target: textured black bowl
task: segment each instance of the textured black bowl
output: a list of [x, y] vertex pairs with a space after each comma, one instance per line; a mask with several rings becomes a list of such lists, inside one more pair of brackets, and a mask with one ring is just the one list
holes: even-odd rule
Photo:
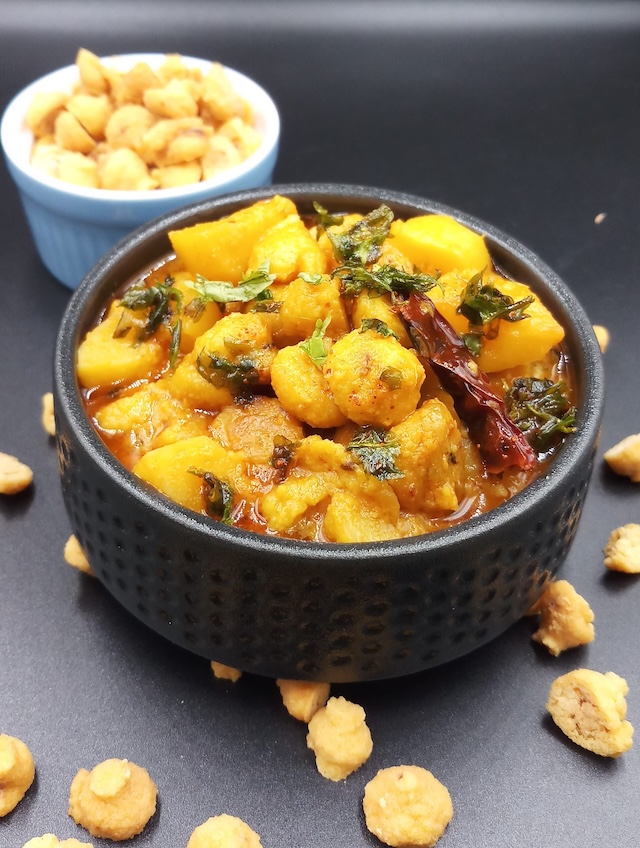
[[[204, 202], [156, 219], [121, 242], [90, 272], [72, 298], [62, 322], [55, 355], [55, 402], [58, 449], [64, 499], [73, 528], [101, 582], [131, 613], [163, 636], [191, 651], [244, 670], [276, 677], [352, 681], [398, 676], [435, 666], [467, 653], [500, 634], [523, 615], [561, 565], [574, 538], [592, 468], [603, 405], [603, 379], [600, 353], [588, 319], [573, 295], [549, 268], [512, 238], [469, 216], [418, 197], [371, 188], [305, 183], [252, 190]], [[579, 401], [578, 432], [563, 446], [546, 474], [499, 508], [446, 531], [411, 539], [371, 544], [333, 545], [271, 538], [231, 528], [181, 508], [135, 478], [106, 449], [85, 415], [75, 374], [77, 345], [113, 291], [170, 250], [168, 230], [220, 217], [274, 193], [290, 196], [302, 213], [312, 211], [311, 200], [341, 211], [368, 211], [384, 200], [401, 219], [428, 212], [449, 214], [485, 236], [493, 258], [506, 273], [532, 286], [566, 328], [568, 349], [576, 369]]]

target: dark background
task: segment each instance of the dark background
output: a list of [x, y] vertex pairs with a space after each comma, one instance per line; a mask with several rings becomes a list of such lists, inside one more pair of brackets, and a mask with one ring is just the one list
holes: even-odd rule
[[305, 727], [286, 715], [273, 681], [246, 676], [235, 686], [212, 679], [207, 662], [167, 644], [121, 610], [99, 584], [66, 566], [61, 553], [70, 531], [60, 495], [54, 446], [40, 427], [40, 396], [51, 388], [51, 361], [56, 329], [70, 294], [45, 272], [33, 249], [18, 198], [5, 168], [0, 166], [0, 450], [19, 456], [36, 471], [33, 489], [12, 499], [0, 495], [0, 731], [23, 738], [34, 754], [38, 771], [35, 785], [15, 812], [0, 822], [0, 847], [15, 848], [45, 832], [88, 840], [66, 815], [69, 784], [76, 770], [115, 755], [146, 765], [159, 787], [160, 811], [135, 845], [162, 848], [184, 847], [194, 826], [221, 812], [241, 816], [260, 834], [265, 848], [365, 848], [380, 844], [365, 831], [359, 806], [365, 784], [381, 766], [415, 762], [433, 771], [449, 787], [456, 811], [442, 848], [563, 848], [638, 845], [640, 756], [634, 749], [617, 761], [600, 759], [567, 742], [544, 715], [548, 686], [556, 676], [578, 666], [619, 673], [629, 681], [629, 718], [640, 725], [639, 579], [604, 573], [601, 551], [612, 528], [640, 519], [640, 488], [606, 472], [601, 451], [640, 428], [638, 344], [640, 237], [640, 3], [316, 2], [33, 2], [0, 2], [0, 107], [33, 78], [72, 62], [80, 45], [100, 54], [147, 51], [174, 52], [215, 59], [254, 77], [274, 95], [281, 112], [284, 133], [275, 179], [357, 183], [409, 191], [465, 210], [511, 233], [547, 261], [575, 291], [592, 321], [609, 327], [613, 339], [606, 355], [607, 401], [600, 452], [578, 535], [563, 572], [595, 609], [596, 642], [555, 659], [529, 641], [533, 623], [525, 619], [489, 646], [441, 669], [397, 681], [333, 688], [365, 707], [375, 744], [371, 759], [343, 784], [321, 779], [305, 746]]

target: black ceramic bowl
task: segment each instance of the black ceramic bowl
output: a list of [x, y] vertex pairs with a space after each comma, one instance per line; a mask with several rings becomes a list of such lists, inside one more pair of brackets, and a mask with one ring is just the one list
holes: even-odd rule
[[[592, 468], [603, 404], [603, 380], [600, 353], [588, 319], [570, 291], [546, 265], [510, 237], [469, 216], [419, 197], [370, 188], [319, 184], [299, 184], [252, 190], [206, 201], [156, 219], [119, 243], [87, 276], [71, 300], [60, 328], [55, 357], [55, 402], [58, 449], [64, 499], [72, 525], [100, 581], [133, 615], [173, 642], [203, 656], [251, 672], [277, 677], [346, 682], [405, 675], [452, 660], [495, 638], [523, 615], [563, 563], [575, 534]], [[431, 212], [449, 214], [484, 235], [493, 258], [507, 274], [530, 285], [566, 328], [566, 341], [576, 371], [579, 406], [577, 433], [567, 440], [545, 474], [499, 508], [447, 530], [404, 540], [366, 544], [325, 544], [273, 538], [228, 527], [176, 505], [126, 471], [104, 446], [85, 414], [75, 373], [76, 347], [111, 294], [145, 267], [170, 251], [167, 231], [220, 217], [278, 192], [292, 198], [301, 213], [312, 212], [311, 200], [344, 212], [367, 211], [385, 201], [400, 219]]]

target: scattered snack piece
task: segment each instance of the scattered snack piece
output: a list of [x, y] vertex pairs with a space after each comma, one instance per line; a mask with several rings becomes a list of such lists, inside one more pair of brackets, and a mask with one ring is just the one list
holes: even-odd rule
[[541, 616], [538, 630], [533, 634], [532, 639], [546, 647], [552, 655], [558, 656], [562, 651], [592, 642], [595, 635], [593, 623], [594, 615], [587, 601], [577, 593], [573, 586], [566, 580], [559, 580], [551, 583], [530, 612]]
[[194, 830], [187, 844], [187, 848], [262, 848], [262, 844], [258, 835], [243, 821], [237, 817], [224, 814], [210, 818]]
[[367, 828], [385, 844], [399, 848], [410, 846], [417, 848], [433, 846], [442, 836], [453, 816], [453, 805], [447, 788], [430, 772], [420, 766], [397, 766], [380, 770], [365, 787], [363, 807]]
[[595, 334], [602, 353], [605, 353], [609, 344], [610, 339], [610, 335], [608, 329], [601, 325], [593, 325], [593, 329]]
[[16, 494], [27, 488], [32, 483], [33, 477], [33, 472], [29, 467], [21, 462], [14, 456], [0, 452], [0, 494], [11, 495]]
[[300, 721], [308, 723], [318, 710], [326, 704], [330, 691], [330, 683], [277, 679], [276, 682], [281, 694], [284, 705], [290, 715]]
[[55, 436], [55, 428], [54, 407], [53, 394], [50, 392], [46, 392], [42, 397], [42, 417], [41, 419], [44, 430], [51, 436]]
[[7, 815], [18, 805], [32, 784], [35, 776], [35, 767], [32, 755], [25, 743], [18, 739], [4, 734], [0, 734], [0, 817]]
[[64, 552], [64, 559], [68, 564], [84, 573], [94, 576], [94, 574], [84, 552], [79, 543], [75, 535], [71, 535], [65, 545]]
[[91, 772], [81, 768], [71, 783], [69, 802], [69, 814], [77, 824], [85, 828], [92, 836], [119, 841], [126, 840], [140, 834], [156, 810], [157, 789], [147, 770], [127, 760], [109, 759], [95, 766]]
[[607, 568], [616, 571], [634, 574], [640, 573], [640, 524], [630, 523], [614, 530], [610, 535], [604, 551], [605, 556], [604, 563]]
[[235, 668], [213, 661], [211, 661], [211, 668], [215, 677], [219, 679], [229, 680], [234, 683], [238, 681], [242, 675], [241, 671]]
[[348, 701], [343, 696], [330, 698], [325, 706], [318, 710], [308, 723], [307, 747], [313, 750], [316, 756], [316, 766], [323, 777], [335, 781], [340, 781], [359, 768], [370, 757], [373, 747], [370, 731], [365, 721], [365, 712], [361, 706]]
[[596, 215], [594, 219], [594, 223], [598, 224], [602, 223], [605, 219], [606, 217], [606, 213], [602, 212], [601, 212]]
[[598, 755], [615, 758], [632, 747], [633, 726], [625, 719], [627, 707], [625, 697], [629, 690], [625, 680], [613, 672], [601, 673], [587, 669], [577, 669], [558, 678], [552, 683], [546, 707], [557, 726], [576, 744]]
[[92, 843], [81, 842], [73, 838], [66, 839], [61, 841], [53, 834], [46, 834], [42, 836], [30, 839], [22, 848], [94, 848]]
[[630, 478], [632, 482], [640, 482], [640, 434], [635, 434], [627, 437], [604, 453], [604, 459], [612, 470], [616, 473]]

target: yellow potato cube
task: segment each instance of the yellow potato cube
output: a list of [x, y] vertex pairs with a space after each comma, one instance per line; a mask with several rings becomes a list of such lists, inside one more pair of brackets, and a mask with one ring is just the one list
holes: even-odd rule
[[297, 214], [294, 214], [277, 223], [258, 238], [252, 250], [249, 260], [249, 267], [255, 269], [265, 262], [269, 262], [269, 272], [276, 275], [276, 282], [289, 283], [304, 272], [310, 274], [323, 274], [327, 268], [324, 254]]
[[[546, 307], [528, 286], [489, 272], [483, 275], [483, 282], [492, 284], [499, 292], [512, 298], [514, 302], [533, 295], [535, 300], [523, 311], [526, 317], [519, 321], [500, 320], [497, 336], [493, 339], [483, 338], [481, 353], [477, 360], [479, 368], [487, 373], [505, 370], [542, 359], [552, 348], [564, 339], [564, 330]], [[469, 332], [469, 321], [457, 311], [462, 302], [467, 284], [476, 272], [468, 268], [461, 273], [444, 274], [440, 279], [440, 287], [435, 287], [427, 293], [438, 309], [460, 335]]]
[[134, 344], [133, 330], [118, 338], [113, 338], [124, 308], [114, 304], [105, 319], [88, 333], [78, 349], [77, 360], [77, 374], [81, 385], [85, 388], [112, 386], [117, 383], [148, 379], [156, 374], [162, 366], [164, 355], [163, 347], [153, 338]]
[[203, 223], [168, 233], [172, 246], [177, 256], [190, 273], [198, 273], [209, 279], [238, 283], [247, 269], [252, 249], [258, 238], [272, 226], [291, 214], [296, 214], [295, 205], [287, 198], [276, 196], [266, 201], [261, 201], [217, 221]]
[[204, 512], [203, 480], [197, 475], [189, 472], [189, 468], [207, 471], [230, 485], [234, 491], [242, 490], [246, 491], [247, 486], [242, 480], [247, 462], [242, 454], [226, 450], [218, 442], [207, 436], [198, 436], [155, 449], [145, 454], [132, 469], [133, 473], [179, 504], [197, 512]]
[[431, 274], [469, 268], [479, 271], [491, 266], [491, 259], [483, 237], [446, 215], [424, 215], [404, 221], [394, 221], [391, 226], [391, 234], [394, 240], [392, 244], [423, 272]]

